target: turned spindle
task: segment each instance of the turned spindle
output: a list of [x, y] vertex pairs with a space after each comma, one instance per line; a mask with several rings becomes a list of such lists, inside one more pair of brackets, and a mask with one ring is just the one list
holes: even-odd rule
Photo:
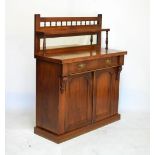
[[106, 46], [105, 49], [108, 50], [108, 31], [106, 31], [106, 38], [105, 42]]
[[93, 35], [91, 35], [90, 39], [90, 43], [92, 46], [93, 40]]
[[43, 41], [43, 55], [45, 55], [46, 47], [46, 38], [44, 34]]

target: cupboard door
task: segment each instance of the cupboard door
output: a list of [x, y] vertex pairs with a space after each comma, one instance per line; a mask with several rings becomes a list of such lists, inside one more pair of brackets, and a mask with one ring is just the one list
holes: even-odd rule
[[113, 82], [112, 81], [113, 77], [113, 73], [114, 73], [112, 68], [110, 69], [100, 70], [95, 72], [94, 75], [94, 101], [93, 116], [93, 120], [94, 122], [99, 121], [108, 117], [111, 115], [111, 104], [112, 86]]
[[74, 75], [69, 77], [68, 80], [66, 88], [66, 105], [65, 122], [65, 130], [68, 131], [84, 126], [91, 123], [92, 117], [92, 78], [91, 73], [85, 73], [87, 74]]

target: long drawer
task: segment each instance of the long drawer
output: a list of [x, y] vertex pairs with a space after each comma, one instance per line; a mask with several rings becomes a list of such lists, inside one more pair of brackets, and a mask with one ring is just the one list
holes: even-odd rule
[[63, 76], [65, 76], [73, 74], [77, 74], [79, 73], [91, 71], [99, 69], [113, 67], [121, 65], [125, 64], [124, 63], [124, 56], [114, 56], [112, 57], [101, 58], [99, 59], [91, 60], [76, 62], [71, 63], [63, 64]]

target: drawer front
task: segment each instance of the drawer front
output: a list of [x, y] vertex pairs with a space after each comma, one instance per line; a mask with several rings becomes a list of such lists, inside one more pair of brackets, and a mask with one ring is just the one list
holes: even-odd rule
[[63, 72], [64, 75], [77, 74], [75, 73], [87, 72], [93, 70], [105, 68], [113, 67], [121, 65], [123, 65], [123, 58], [125, 57], [119, 56], [115, 57], [113, 57], [101, 58], [97, 60], [92, 60], [86, 61], [76, 62], [64, 65]]

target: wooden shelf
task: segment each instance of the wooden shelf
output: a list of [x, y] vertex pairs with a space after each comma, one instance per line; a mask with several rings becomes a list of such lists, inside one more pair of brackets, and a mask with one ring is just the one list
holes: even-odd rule
[[62, 64], [63, 63], [68, 63], [82, 61], [80, 60], [85, 61], [99, 59], [104, 58], [118, 56], [126, 55], [127, 53], [128, 52], [123, 50], [119, 50], [109, 49], [107, 50], [103, 48], [100, 50], [81, 50], [77, 51], [71, 50], [67, 52], [63, 52], [57, 53], [59, 52], [53, 53], [55, 52], [47, 53], [43, 56], [43, 51], [40, 51], [39, 54], [36, 54], [35, 57], [36, 58], [49, 61], [50, 62], [54, 62]]
[[110, 29], [100, 29], [100, 27], [96, 26], [92, 27], [94, 26], [89, 27], [91, 26], [72, 26], [68, 27], [70, 26], [65, 27], [67, 26], [62, 27], [61, 25], [60, 27], [56, 26], [58, 27], [54, 27], [38, 28], [40, 29], [36, 31], [37, 33], [43, 37], [43, 36], [46, 37], [58, 37], [65, 36], [86, 35], [96, 34], [102, 31], [110, 31]]

